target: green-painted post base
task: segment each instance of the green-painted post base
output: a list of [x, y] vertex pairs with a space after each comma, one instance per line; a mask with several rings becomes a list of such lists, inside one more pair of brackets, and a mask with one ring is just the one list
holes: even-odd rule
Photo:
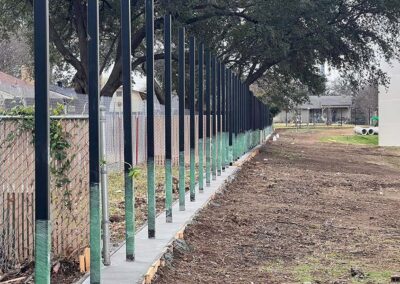
[[216, 180], [217, 174], [217, 164], [216, 166], [217, 159], [216, 154], [217, 156], [216, 145], [217, 147], [216, 140], [216, 136], [213, 136], [211, 147], [212, 149], [212, 165], [211, 163], [212, 179], [213, 181]]
[[135, 203], [134, 194], [134, 178], [129, 176], [129, 173], [125, 173], [125, 218], [126, 227], [125, 225], [126, 248], [126, 261], [134, 261], [135, 257], [135, 212], [134, 201]]
[[185, 158], [184, 151], [181, 151], [179, 154], [179, 205], [180, 211], [184, 211], [185, 209]]
[[169, 159], [167, 159], [165, 165], [165, 192], [166, 200], [165, 198], [166, 218], [166, 222], [171, 224], [173, 220], [172, 215], [172, 204], [173, 200], [172, 195], [172, 161]]
[[203, 139], [199, 139], [198, 145], [199, 159], [199, 171], [198, 175], [199, 185], [199, 192], [203, 192], [204, 190], [204, 169], [203, 160], [204, 162], [203, 153]]
[[232, 162], [236, 161], [236, 154], [237, 150], [236, 149], [237, 146], [236, 143], [237, 145], [236, 141], [237, 143], [236, 139], [236, 135], [233, 135], [232, 144]]
[[34, 273], [35, 279], [35, 283], [50, 284], [51, 264], [50, 265], [51, 245], [51, 224], [49, 220], [36, 220], [35, 227], [35, 269]]
[[228, 160], [230, 165], [234, 164], [233, 163], [233, 147], [231, 144], [228, 148]]
[[[90, 186], [90, 240], [90, 269], [91, 275], [90, 280], [91, 284], [96, 284], [100, 283], [101, 277], [100, 273], [101, 265], [101, 251], [100, 244], [101, 240], [100, 203], [100, 191], [99, 184], [95, 183]], [[40, 281], [36, 283], [41, 283]]]
[[195, 149], [190, 149], [190, 201], [195, 201], [195, 176], [196, 172], [195, 167]]
[[246, 151], [245, 148], [245, 137], [244, 133], [241, 133], [241, 143], [240, 147], [241, 145], [240, 152], [240, 156], [244, 155]]
[[250, 136], [251, 132], [249, 130], [247, 133], [247, 148], [249, 151], [252, 147], [251, 146], [250, 140]]
[[225, 154], [226, 156], [225, 145], [225, 133], [224, 131], [221, 135], [222, 139], [221, 146], [221, 168], [222, 172], [224, 172], [226, 167], [225, 161], [226, 159]]
[[155, 228], [156, 210], [156, 206], [155, 185], [155, 171], [154, 158], [148, 158], [147, 165], [147, 175], [148, 197], [148, 237], [151, 238], [155, 238]]
[[221, 176], [222, 170], [222, 133], [220, 132], [218, 136], [217, 143], [217, 176]]
[[229, 157], [229, 133], [225, 133], [225, 140], [224, 149], [223, 149], [225, 152], [225, 158], [224, 165], [225, 163], [225, 168], [228, 168], [229, 166], [229, 160], [230, 162]]
[[211, 182], [211, 155], [210, 151], [211, 143], [210, 138], [206, 138], [206, 186], [210, 186]]

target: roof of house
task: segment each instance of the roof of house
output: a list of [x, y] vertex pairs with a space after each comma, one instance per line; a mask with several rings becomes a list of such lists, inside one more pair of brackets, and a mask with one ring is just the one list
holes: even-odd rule
[[310, 96], [309, 98], [309, 102], [307, 102], [300, 106], [301, 109], [318, 109], [326, 107], [350, 107], [352, 104], [352, 97], [350, 96]]
[[62, 87], [55, 85], [50, 85], [49, 87], [50, 91], [67, 97], [72, 99], [77, 97], [78, 94], [77, 93], [73, 88], [68, 88]]
[[[2, 72], [0, 72], [0, 96], [6, 99], [11, 98], [34, 98], [35, 93], [34, 90], [34, 85], [27, 82]], [[50, 87], [50, 98], [57, 99], [71, 99], [71, 97], [55, 90]]]

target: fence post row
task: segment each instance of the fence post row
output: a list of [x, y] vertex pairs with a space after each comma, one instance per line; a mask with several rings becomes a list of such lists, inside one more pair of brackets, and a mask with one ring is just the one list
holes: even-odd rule
[[[204, 191], [204, 171], [207, 186], [246, 151], [263, 141], [271, 130], [271, 118], [268, 107], [258, 100], [245, 84], [241, 82], [238, 76], [223, 64], [201, 43], [197, 45], [198, 52], [196, 61], [196, 39], [191, 35], [189, 42], [189, 59], [190, 153], [190, 200], [195, 201], [195, 181], [196, 177], [195, 156], [195, 137], [196, 63], [198, 70], [197, 86], [198, 120], [199, 192]], [[35, 104], [36, 108], [35, 125], [35, 225], [35, 283], [50, 283], [51, 224], [50, 219], [49, 149], [49, 118], [48, 114], [49, 80], [48, 0], [34, 1], [35, 78]], [[100, 97], [99, 74], [99, 0], [88, 0], [88, 72], [89, 118], [90, 243], [91, 283], [100, 283], [101, 249], [100, 156], [99, 101]], [[135, 260], [135, 196], [133, 172], [131, 85], [131, 0], [121, 0], [121, 29], [123, 69], [124, 154], [126, 261]], [[154, 0], [145, 0], [146, 41], [147, 115], [147, 156], [148, 238], [156, 238], [155, 220], [156, 214], [154, 147]], [[165, 107], [165, 196], [166, 222], [172, 222], [172, 115], [171, 107], [172, 85], [171, 14], [164, 17], [164, 39], [165, 61], [164, 77]], [[178, 55], [179, 83], [178, 89], [179, 103], [179, 209], [185, 211], [185, 118], [185, 27], [179, 27]], [[206, 136], [203, 136], [204, 112], [205, 110]], [[106, 266], [110, 262], [104, 258]]]

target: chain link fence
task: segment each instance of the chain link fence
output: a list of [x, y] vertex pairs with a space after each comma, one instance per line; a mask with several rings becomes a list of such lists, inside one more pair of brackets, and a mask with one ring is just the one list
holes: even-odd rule
[[[34, 178], [35, 158], [32, 133], [28, 131], [21, 131], [20, 124], [21, 118], [2, 118], [0, 122], [0, 264], [0, 270], [6, 272], [19, 267], [23, 263], [28, 263], [33, 260], [34, 248], [34, 221], [35, 209], [34, 202], [35, 198], [34, 193], [35, 182]], [[89, 174], [88, 163], [88, 124], [87, 119], [79, 119], [70, 118], [60, 120], [63, 132], [67, 134], [70, 145], [67, 154], [70, 164], [69, 170], [66, 174], [68, 181], [61, 187], [55, 185], [54, 175], [52, 173], [51, 189], [52, 247], [53, 258], [68, 258], [75, 257], [89, 242], [89, 193], [88, 178]], [[58, 168], [54, 167], [52, 171]]]

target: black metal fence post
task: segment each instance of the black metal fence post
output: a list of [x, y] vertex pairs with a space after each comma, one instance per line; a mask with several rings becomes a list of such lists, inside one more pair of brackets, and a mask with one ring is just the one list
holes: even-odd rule
[[198, 55], [198, 117], [199, 115], [198, 122], [198, 146], [199, 168], [198, 176], [199, 182], [199, 192], [203, 192], [204, 190], [204, 139], [203, 141], [204, 136], [203, 131], [204, 133], [203, 125], [204, 127], [203, 120], [203, 93], [204, 75], [203, 77], [204, 60], [203, 56], [204, 52], [204, 45], [202, 42], [199, 46]]
[[251, 147], [254, 147], [254, 139], [255, 121], [255, 107], [254, 109], [255, 102], [255, 98], [252, 92], [251, 95]]
[[216, 119], [216, 59], [213, 55], [211, 61], [211, 96], [212, 104], [211, 102], [212, 110], [212, 142], [211, 147], [212, 151], [212, 161], [211, 165], [212, 171], [211, 169], [212, 175], [212, 180], [216, 180], [217, 174], [217, 164], [216, 166], [217, 159], [216, 154], [217, 156], [217, 144], [216, 142], [217, 138]]
[[217, 66], [216, 76], [217, 78], [217, 97], [216, 95], [217, 103], [217, 112], [216, 116], [217, 120], [217, 133], [216, 137], [217, 149], [217, 175], [220, 176], [222, 171], [222, 141], [221, 122], [222, 124], [221, 117], [221, 63], [218, 61], [216, 62]]
[[211, 92], [210, 88], [211, 88], [210, 82], [211, 76], [211, 65], [210, 67], [211, 61], [211, 55], [209, 50], [206, 50], [205, 56], [206, 66], [206, 94], [205, 98], [206, 102], [206, 186], [210, 186], [211, 182], [211, 140], [211, 116], [210, 112], [211, 106]]
[[88, 71], [89, 119], [89, 167], [90, 175], [89, 179], [90, 183], [90, 257], [91, 270], [90, 283], [100, 283], [101, 276], [100, 273], [101, 251], [100, 246], [100, 191], [99, 186], [100, 172], [99, 129], [99, 42], [99, 13], [98, 0], [88, 0]]
[[50, 283], [50, 272], [51, 266], [50, 261], [51, 245], [50, 193], [49, 158], [50, 151], [49, 124], [49, 21], [48, 0], [40, 0], [34, 1], [34, 45], [35, 75], [35, 160], [35, 283]]
[[221, 134], [222, 140], [222, 149], [221, 147], [222, 155], [222, 171], [224, 171], [227, 166], [227, 150], [226, 123], [226, 69], [224, 65], [221, 65], [221, 72], [222, 92], [221, 106], [222, 126]]
[[195, 201], [195, 176], [196, 172], [195, 167], [195, 66], [195, 38], [192, 36], [189, 41], [190, 41], [189, 46], [189, 74], [190, 78], [189, 87], [190, 92], [189, 96], [190, 112], [190, 201]]
[[240, 95], [239, 99], [240, 113], [239, 119], [240, 127], [240, 149], [239, 156], [243, 155], [245, 153], [244, 146], [244, 118], [244, 106], [243, 102], [244, 94], [244, 85], [240, 80]]
[[148, 238], [155, 238], [155, 228], [156, 208], [155, 185], [155, 176], [154, 153], [154, 0], [146, 0], [145, 14], [146, 20], [146, 71], [147, 79], [146, 77], [147, 93], [147, 180], [148, 202]]
[[245, 147], [246, 151], [249, 150], [249, 139], [248, 141], [249, 135], [249, 131], [248, 133], [249, 127], [248, 123], [249, 121], [249, 116], [250, 112], [248, 106], [249, 108], [249, 89], [247, 86], [245, 93], [244, 103], [245, 113]]
[[239, 120], [238, 109], [239, 109], [238, 102], [239, 95], [238, 94], [238, 89], [239, 83], [238, 79], [235, 74], [234, 77], [234, 111], [233, 115], [234, 119], [234, 158], [235, 162], [237, 160], [239, 155], [238, 156], [239, 151], [238, 142], [238, 124]]
[[229, 133], [228, 137], [229, 151], [229, 164], [232, 165], [233, 161], [233, 154], [234, 156], [233, 149], [233, 136], [234, 120], [233, 116], [234, 100], [233, 92], [232, 79], [232, 73], [229, 69], [228, 75], [228, 79], [229, 97], [228, 101], [229, 103]]
[[166, 157], [165, 166], [165, 190], [166, 198], [165, 202], [166, 210], [166, 222], [171, 224], [172, 220], [172, 204], [173, 200], [172, 185], [172, 112], [171, 106], [172, 86], [172, 64], [171, 41], [171, 15], [169, 14], [164, 17], [164, 43], [165, 49], [164, 82], [165, 104], [165, 153]]
[[133, 261], [135, 257], [135, 202], [133, 176], [130, 175], [133, 165], [132, 134], [132, 119], [131, 94], [132, 90], [131, 77], [131, 0], [121, 0], [121, 26], [122, 56], [123, 98], [123, 117], [124, 139], [124, 170], [125, 192], [125, 220], [126, 224], [125, 228], [126, 248], [126, 261]]
[[179, 86], [178, 90], [179, 100], [179, 203], [180, 211], [185, 211], [185, 155], [184, 150], [185, 138], [185, 122], [184, 124], [185, 118], [185, 28], [180, 26], [179, 31], [179, 66], [178, 70], [179, 80]]

